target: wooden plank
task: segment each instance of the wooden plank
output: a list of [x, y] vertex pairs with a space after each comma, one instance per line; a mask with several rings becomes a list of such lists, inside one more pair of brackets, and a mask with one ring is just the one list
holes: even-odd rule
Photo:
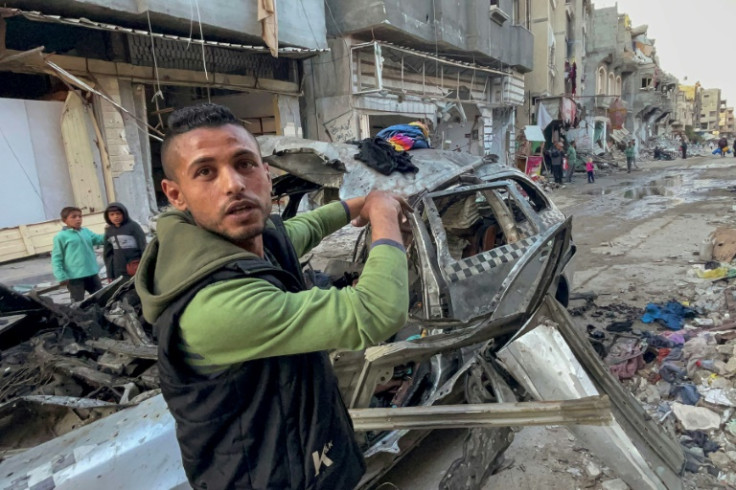
[[451, 405], [390, 408], [356, 409], [349, 410], [356, 431], [417, 430], [527, 426], [552, 425], [606, 425], [612, 421], [611, 404], [607, 396], [594, 396], [573, 400], [530, 402]]
[[158, 348], [154, 345], [135, 345], [129, 342], [122, 341], [118, 341], [108, 338], [102, 338], [95, 340], [87, 340], [86, 344], [94, 348], [95, 348], [114, 353], [142, 359], [157, 360], [157, 354]]
[[0, 244], [0, 255], [12, 253], [22, 252], [28, 254], [27, 248], [22, 240], [16, 240], [16, 241]]
[[77, 206], [83, 210], [96, 211], [104, 208], [100, 185], [97, 175], [91, 143], [88, 131], [88, 117], [87, 108], [80, 95], [70, 90], [66, 100], [61, 125], [63, 141], [67, 158], [73, 191]]
[[20, 225], [19, 230], [23, 244], [24, 244], [25, 248], [29, 255], [35, 255], [35, 249], [33, 244], [28, 234], [28, 227], [25, 225]]
[[[64, 226], [60, 219], [46, 222], [25, 225], [0, 231], [0, 263], [49, 252], [52, 250], [54, 237]], [[83, 226], [96, 233], [103, 234], [105, 228], [104, 213], [100, 212], [84, 216]], [[21, 226], [24, 230], [21, 234]]]
[[0, 242], [11, 241], [18, 240], [16, 239], [20, 238], [20, 233], [17, 227], [13, 228], [6, 228], [0, 231]]

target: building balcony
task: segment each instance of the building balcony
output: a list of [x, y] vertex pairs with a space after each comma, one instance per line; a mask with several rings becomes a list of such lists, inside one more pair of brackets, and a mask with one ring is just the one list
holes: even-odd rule
[[382, 0], [367, 2], [360, 0], [327, 0], [328, 21], [328, 35], [339, 37], [349, 34], [359, 39], [384, 41], [420, 51], [433, 52], [439, 48], [445, 57], [487, 65], [512, 67], [523, 73], [531, 71], [533, 67], [533, 36], [530, 31], [511, 22], [510, 2], [501, 2], [501, 6], [490, 8], [488, 2], [457, 2], [453, 0], [414, 0], [410, 2], [398, 0]]
[[[189, 0], [148, 0], [144, 2], [99, 0], [60, 0], [37, 2], [25, 0], [4, 0], [2, 6], [31, 10], [40, 10], [44, 14], [68, 17], [83, 17], [96, 21], [148, 30], [148, 21], [152, 24], [154, 30], [164, 30], [170, 34], [191, 36], [193, 3]], [[257, 2], [237, 2], [219, 1], [211, 7], [200, 1], [201, 8], [198, 13], [205, 38], [263, 45], [261, 24], [258, 19]], [[324, 3], [320, 0], [303, 0], [301, 8], [280, 8], [277, 13], [280, 43], [312, 49], [323, 49], [327, 47]], [[309, 26], [305, 25], [305, 17], [309, 18]], [[193, 22], [198, 23], [196, 15]]]

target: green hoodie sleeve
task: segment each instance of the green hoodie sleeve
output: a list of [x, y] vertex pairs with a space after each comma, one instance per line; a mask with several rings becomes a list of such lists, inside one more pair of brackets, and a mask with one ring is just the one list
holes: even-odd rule
[[286, 293], [261, 279], [249, 278], [219, 282], [205, 288], [196, 295], [185, 310], [180, 320], [184, 349], [190, 354], [187, 358], [195, 368], [204, 372], [215, 372], [233, 364], [253, 359], [341, 348], [357, 350], [383, 341], [405, 324], [408, 310], [408, 277], [406, 254], [393, 245], [377, 245], [371, 251], [358, 284], [354, 287], [324, 290], [316, 288], [298, 293]]
[[83, 228], [84, 231], [90, 239], [93, 245], [97, 246], [101, 246], [105, 244], [105, 236], [101, 234], [98, 234], [87, 228]]
[[63, 246], [63, 239], [60, 233], [54, 236], [53, 241], [53, 245], [51, 254], [51, 258], [53, 274], [60, 283], [69, 279], [64, 267]]
[[287, 233], [295, 249], [297, 256], [301, 257], [320, 243], [322, 239], [338, 230], [347, 224], [349, 220], [345, 205], [341, 202], [333, 202], [310, 212], [296, 216], [284, 222]]

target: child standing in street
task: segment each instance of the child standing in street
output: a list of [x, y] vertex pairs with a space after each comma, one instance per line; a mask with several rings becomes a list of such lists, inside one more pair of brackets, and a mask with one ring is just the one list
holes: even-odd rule
[[586, 171], [587, 173], [588, 183], [593, 183], [595, 182], [594, 169], [594, 165], [592, 160], [593, 159], [589, 157], [586, 162]]
[[86, 228], [82, 228], [82, 214], [81, 209], [74, 207], [64, 207], [61, 212], [61, 218], [66, 226], [54, 237], [51, 258], [54, 276], [61, 283], [67, 286], [73, 303], [84, 299], [85, 290], [91, 294], [102, 288], [98, 274], [99, 270], [93, 246], [105, 244], [103, 235], [97, 234]]
[[126, 207], [121, 203], [113, 202], [106, 208], [104, 216], [108, 225], [105, 231], [104, 259], [108, 278], [111, 281], [119, 277], [129, 278], [135, 274], [140, 259], [146, 246], [146, 237], [140, 225], [129, 217]]

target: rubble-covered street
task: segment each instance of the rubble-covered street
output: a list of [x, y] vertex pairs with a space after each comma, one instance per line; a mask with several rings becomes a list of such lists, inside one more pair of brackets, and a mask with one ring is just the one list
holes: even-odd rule
[[[651, 416], [678, 437], [687, 454], [685, 488], [726, 488], [736, 485], [736, 433], [734, 408], [736, 404], [736, 333], [736, 298], [731, 280], [723, 277], [723, 269], [705, 271], [708, 236], [718, 228], [736, 228], [733, 158], [700, 158], [670, 162], [647, 162], [630, 175], [619, 171], [587, 185], [579, 173], [576, 182], [551, 194], [562, 209], [575, 217], [574, 237], [578, 248], [575, 266], [575, 290], [569, 308], [579, 328], [588, 331], [593, 341], [608, 352], [607, 363], [617, 354], [631, 367], [621, 381], [639, 400]], [[504, 468], [489, 479], [483, 488], [627, 488], [613, 481], [618, 478], [563, 427], [532, 427], [521, 429], [507, 453]], [[449, 465], [462, 454], [463, 431], [434, 432], [383, 480], [403, 490], [430, 488], [440, 481]], [[656, 323], [646, 324], [640, 321], [648, 303], [666, 303], [674, 299], [695, 311], [683, 320], [682, 329], [673, 330]]]

